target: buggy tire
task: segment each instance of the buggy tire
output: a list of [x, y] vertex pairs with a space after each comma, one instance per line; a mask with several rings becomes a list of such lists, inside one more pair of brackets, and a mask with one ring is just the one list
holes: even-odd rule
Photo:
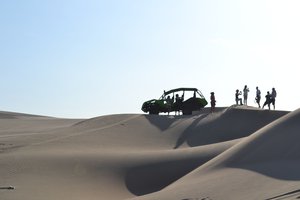
[[182, 111], [183, 115], [192, 115], [192, 110], [191, 110], [186, 109]]
[[149, 110], [149, 114], [152, 115], [158, 115], [159, 114], [159, 110], [158, 110], [157, 106], [155, 106], [151, 107], [151, 109]]

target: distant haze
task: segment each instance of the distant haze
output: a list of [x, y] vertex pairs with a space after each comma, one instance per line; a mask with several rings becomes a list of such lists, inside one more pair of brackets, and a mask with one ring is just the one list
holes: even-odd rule
[[216, 1], [218, 0], [205, 1], [191, 0], [187, 1], [161, 0], [146, 1], [132, 0], [107, 1], [81, 0], [49, 1], [0, 1], [0, 67], [1, 71], [0, 88], [0, 110], [12, 111], [61, 117], [79, 118], [120, 113], [142, 113], [141, 106], [144, 101], [162, 96], [163, 91], [181, 87], [195, 87], [202, 91], [208, 102], [210, 93], [214, 90], [217, 102], [216, 106], [229, 106], [235, 103], [234, 96], [236, 88], [242, 90], [245, 84], [249, 87], [248, 105], [255, 106], [255, 87], [259, 86], [262, 92], [261, 105], [264, 101], [266, 92], [275, 87], [277, 91], [277, 110], [294, 110], [298, 108], [300, 95], [297, 89], [299, 78], [298, 69], [300, 65], [300, 29], [299, 25], [300, 13], [300, 1], [292, 0]]

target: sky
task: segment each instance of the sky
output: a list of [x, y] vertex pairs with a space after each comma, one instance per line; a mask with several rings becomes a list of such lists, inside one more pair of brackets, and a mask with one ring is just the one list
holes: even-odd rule
[[300, 0], [254, 0], [250, 1], [232, 0], [112, 0], [108, 1], [96, 0], [2, 0], [0, 4], [0, 76], [0, 110], [69, 118], [87, 118], [105, 115], [129, 113], [142, 113], [141, 108], [143, 101], [160, 97], [164, 91], [180, 87], [194, 87], [199, 89], [209, 101], [210, 92], [214, 91], [217, 101], [216, 106], [232, 106], [235, 102], [235, 89], [242, 90], [245, 84], [249, 87], [248, 105], [255, 106], [255, 87], [260, 86], [263, 104], [265, 93], [275, 87], [277, 91], [276, 106], [278, 110], [294, 110], [299, 108], [300, 91], [298, 93], [299, 78], [298, 67], [300, 63], [300, 28], [299, 24], [300, 14]]

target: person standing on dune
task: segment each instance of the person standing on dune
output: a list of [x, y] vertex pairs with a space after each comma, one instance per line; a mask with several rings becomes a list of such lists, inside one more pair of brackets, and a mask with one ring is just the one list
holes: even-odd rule
[[272, 88], [271, 98], [271, 102], [273, 106], [273, 107], [275, 111], [275, 98], [277, 97], [277, 93], [275, 89], [276, 88]]
[[258, 103], [259, 108], [261, 108], [260, 104], [261, 96], [261, 92], [257, 86], [256, 89], [256, 98], [255, 98], [257, 105]]
[[249, 89], [247, 86], [248, 85], [245, 85], [243, 90], [244, 104], [245, 105], [247, 105], [247, 101]]
[[214, 112], [216, 103], [214, 92], [211, 92], [211, 94], [210, 98], [211, 102], [210, 101], [211, 105], [211, 112]]

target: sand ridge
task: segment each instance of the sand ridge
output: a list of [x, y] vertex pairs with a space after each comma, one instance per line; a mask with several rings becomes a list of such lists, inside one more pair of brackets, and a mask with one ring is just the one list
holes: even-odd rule
[[[215, 113], [209, 113], [209, 108], [190, 116], [145, 115], [133, 114], [110, 115], [89, 119], [62, 119], [33, 116], [19, 116], [15, 113], [10, 117], [6, 112], [0, 120], [0, 147], [0, 188], [14, 187], [14, 190], [0, 189], [0, 197], [5, 200], [20, 199], [30, 200], [41, 199], [152, 199], [251, 199], [270, 198], [295, 190], [298, 179], [295, 175], [297, 169], [289, 166], [297, 166], [298, 148], [296, 144], [298, 125], [298, 111], [291, 112], [262, 110], [244, 106], [221, 108]], [[288, 131], [291, 138], [287, 140], [281, 132]], [[292, 173], [280, 173], [281, 167]], [[271, 168], [275, 162], [278, 168]], [[291, 145], [285, 152], [286, 145]], [[286, 165], [287, 161], [292, 165]], [[280, 148], [276, 151], [278, 144]]]

